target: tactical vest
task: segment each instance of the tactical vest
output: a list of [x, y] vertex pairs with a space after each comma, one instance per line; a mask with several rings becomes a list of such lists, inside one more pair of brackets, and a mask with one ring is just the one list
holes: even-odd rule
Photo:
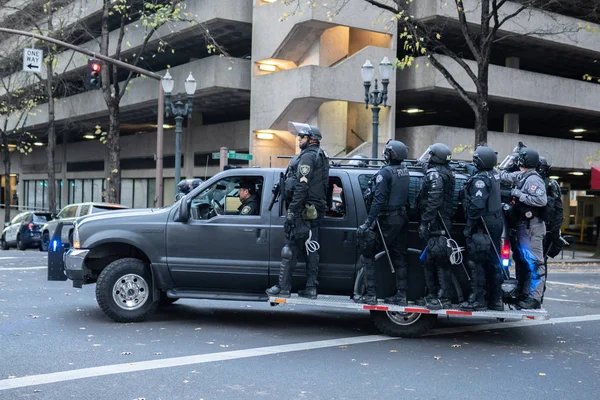
[[[439, 211], [442, 217], [446, 220], [451, 220], [458, 205], [458, 194], [455, 190], [455, 177], [453, 172], [448, 165], [435, 165], [427, 170], [427, 174], [437, 172], [443, 180], [443, 204]], [[421, 187], [421, 191], [418, 197], [418, 207], [422, 215], [427, 206], [429, 193], [428, 195], [426, 187], [425, 185]], [[424, 179], [427, 179], [425, 175]]]
[[465, 211], [465, 215], [466, 217], [470, 206], [471, 197], [469, 193], [471, 186], [475, 180], [483, 181], [488, 189], [489, 195], [486, 206], [486, 212], [482, 213], [482, 216], [492, 215], [501, 211], [502, 209], [502, 204], [500, 196], [500, 179], [498, 173], [495, 171], [481, 171], [469, 178], [465, 186], [463, 204]]
[[284, 190], [283, 192], [286, 203], [290, 203], [293, 196], [294, 189], [297, 181], [297, 170], [300, 159], [300, 152], [291, 160], [286, 171], [286, 174], [284, 178]]
[[[527, 221], [537, 217], [543, 220], [546, 220], [546, 207], [534, 207], [524, 204], [518, 201], [514, 208], [517, 216], [520, 221]], [[533, 169], [531, 169], [522, 174], [522, 175], [515, 185], [516, 189], [522, 190], [528, 177], [535, 174], [541, 178], [541, 176]]]
[[408, 192], [410, 177], [408, 169], [400, 165], [389, 165], [389, 166], [382, 167], [391, 173], [392, 181], [390, 190], [388, 194], [387, 203], [384, 207], [384, 211], [396, 211], [406, 206], [408, 199]]
[[547, 206], [545, 207], [545, 211], [544, 220], [546, 224], [548, 233], [554, 228], [561, 227], [564, 218], [560, 209], [559, 205], [561, 201], [561, 194], [560, 187], [555, 180], [550, 180], [546, 177], [545, 182], [547, 197]]

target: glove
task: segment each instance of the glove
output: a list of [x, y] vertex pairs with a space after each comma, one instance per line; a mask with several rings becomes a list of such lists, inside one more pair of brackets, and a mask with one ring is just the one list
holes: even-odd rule
[[523, 194], [524, 193], [520, 190], [515, 188], [511, 190], [511, 196], [516, 198], [519, 199]]
[[419, 227], [419, 237], [422, 239], [427, 240], [429, 236], [429, 227], [426, 225], [422, 223]]
[[295, 217], [294, 213], [288, 212], [286, 216], [286, 218], [284, 222], [284, 232], [289, 235], [295, 226]]
[[367, 220], [367, 221], [358, 227], [357, 230], [356, 235], [357, 233], [357, 237], [363, 237], [365, 233], [369, 230], [372, 224]]

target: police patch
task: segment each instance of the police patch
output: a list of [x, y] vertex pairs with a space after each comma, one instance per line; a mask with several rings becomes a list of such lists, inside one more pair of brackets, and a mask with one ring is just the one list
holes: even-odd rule
[[541, 188], [539, 188], [535, 191], [536, 195], [541, 196], [544, 194], [544, 190]]
[[485, 183], [481, 180], [479, 180], [475, 182], [475, 187], [480, 189], [485, 187]]
[[380, 175], [377, 175], [376, 182], [376, 183], [380, 183], [383, 179], [384, 178]]
[[242, 210], [241, 209], [241, 214], [247, 214], [251, 211], [251, 207], [249, 206], [244, 206]]
[[301, 174], [305, 176], [309, 174], [310, 170], [310, 166], [306, 165], [300, 165], [299, 170]]
[[535, 191], [537, 187], [536, 185], [532, 185], [531, 187], [531, 191]]
[[477, 197], [482, 197], [482, 192], [479, 190], [478, 190], [475, 195]]

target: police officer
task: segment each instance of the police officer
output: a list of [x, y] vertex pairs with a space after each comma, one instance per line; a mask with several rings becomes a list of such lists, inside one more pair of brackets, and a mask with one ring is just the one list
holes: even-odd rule
[[545, 213], [546, 235], [544, 239], [544, 261], [547, 269], [547, 261], [548, 257], [554, 257], [559, 254], [563, 247], [563, 243], [561, 239], [561, 227], [564, 220], [562, 199], [560, 186], [557, 181], [549, 178], [548, 175], [551, 166], [545, 157], [540, 157], [540, 161], [538, 165], [537, 170], [540, 175], [544, 180], [547, 197], [547, 203]]
[[317, 283], [319, 255], [319, 227], [327, 209], [327, 194], [329, 175], [327, 155], [320, 147], [321, 133], [318, 128], [307, 124], [292, 122], [288, 122], [288, 128], [291, 133], [299, 138], [299, 145], [301, 152], [293, 158], [288, 167], [284, 184], [284, 194], [288, 208], [284, 223], [284, 230], [286, 235], [285, 244], [281, 253], [282, 259], [278, 283], [265, 291], [269, 296], [290, 297], [293, 272], [297, 262], [298, 253], [305, 250], [307, 254], [306, 258], [307, 276], [306, 288], [298, 292], [299, 296], [313, 299], [317, 297]]
[[[465, 210], [466, 226], [463, 232], [467, 242], [468, 258], [468, 264], [471, 271], [471, 279], [472, 291], [467, 302], [460, 304], [460, 309], [470, 311], [480, 311], [488, 309], [503, 311], [502, 288], [503, 277], [499, 260], [499, 256], [496, 252], [500, 247], [503, 226], [500, 181], [500, 175], [494, 168], [497, 163], [497, 153], [488, 146], [478, 146], [473, 155], [473, 164], [476, 169], [465, 185], [463, 205]], [[486, 299], [486, 280], [490, 290], [489, 301]]]
[[511, 173], [504, 171], [500, 172], [502, 182], [513, 185], [511, 192], [514, 204], [513, 208], [516, 221], [516, 237], [522, 262], [527, 266], [524, 270], [523, 276], [517, 276], [523, 295], [521, 300], [517, 303], [520, 308], [529, 309], [541, 309], [541, 304], [546, 273], [544, 264], [543, 241], [546, 231], [544, 220], [544, 213], [547, 202], [547, 196], [544, 181], [536, 170], [539, 162], [539, 153], [531, 148], [523, 147], [518, 151], [517, 165], [521, 171]]
[[259, 202], [257, 197], [255, 184], [251, 182], [241, 182], [239, 192], [239, 197], [241, 204], [238, 208], [238, 215], [259, 215]]
[[447, 237], [450, 233], [445, 231], [451, 229], [451, 219], [453, 215], [453, 196], [455, 188], [455, 177], [449, 165], [452, 152], [446, 144], [436, 143], [428, 148], [426, 152], [420, 157], [419, 162], [426, 167], [426, 173], [418, 199], [421, 222], [419, 228], [419, 236], [427, 242], [425, 265], [425, 279], [429, 294], [423, 299], [418, 299], [417, 304], [424, 305], [428, 308], [434, 310], [451, 307], [451, 275], [449, 253], [450, 249], [447, 245]]
[[[394, 295], [385, 299], [386, 303], [394, 304], [403, 306], [407, 305], [406, 291], [407, 287], [407, 258], [408, 220], [406, 212], [406, 208], [410, 178], [408, 169], [402, 163], [408, 156], [408, 148], [404, 143], [394, 140], [387, 140], [383, 154], [386, 165], [375, 174], [369, 183], [366, 202], [369, 210], [369, 214], [365, 222], [357, 228], [357, 236], [361, 241], [361, 262], [364, 269], [366, 293], [355, 301], [364, 304], [377, 304], [376, 291], [374, 257], [383, 247], [384, 240], [395, 270], [396, 280], [396, 291]], [[381, 235], [379, 229], [378, 223], [381, 229]]]
[[175, 197], [175, 201], [179, 200], [184, 196], [197, 187], [202, 183], [202, 180], [198, 178], [193, 178], [195, 179], [184, 179], [179, 182], [177, 186], [178, 188], [178, 192], [176, 196]]

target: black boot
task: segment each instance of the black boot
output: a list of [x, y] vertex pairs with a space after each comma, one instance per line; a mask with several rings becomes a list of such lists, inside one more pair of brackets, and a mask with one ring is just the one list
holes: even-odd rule
[[502, 284], [504, 279], [502, 273], [501, 266], [497, 265], [492, 265], [490, 270], [491, 276], [489, 280], [490, 293], [490, 297], [487, 305], [488, 309], [495, 311], [504, 311]]
[[528, 297], [524, 300], [522, 300], [518, 302], [518, 306], [523, 309], [541, 309], [541, 305], [539, 301], [531, 297]]
[[384, 301], [385, 303], [397, 305], [402, 306], [406, 306], [408, 305], [405, 291], [397, 290], [399, 291], [396, 291], [395, 295], [385, 298]]
[[443, 267], [439, 267], [437, 271], [438, 279], [440, 287], [437, 298], [437, 302], [427, 304], [427, 308], [433, 310], [447, 309], [451, 308], [451, 304], [450, 297], [451, 291], [450, 286], [451, 282], [449, 278], [450, 272], [448, 268]]
[[307, 286], [306, 288], [298, 291], [298, 296], [305, 298], [314, 299], [318, 298], [317, 297], [317, 288], [313, 286], [309, 287]]
[[485, 272], [482, 265], [473, 261], [468, 261], [467, 263], [471, 272], [471, 285], [472, 291], [467, 301], [460, 304], [458, 309], [465, 311], [483, 311], [487, 309], [487, 305], [485, 299]]
[[438, 299], [437, 296], [439, 289], [436, 273], [436, 268], [434, 263], [430, 262], [426, 262], [425, 265], [425, 272], [424, 270], [425, 281], [428, 291], [428, 295], [423, 298], [419, 298], [416, 302], [417, 305], [422, 306], [429, 308], [428, 304], [429, 305], [434, 305], [438, 303]]
[[371, 258], [367, 258], [361, 255], [362, 264], [364, 271], [365, 293], [360, 297], [354, 300], [357, 303], [362, 304], [377, 305], [376, 291], [375, 274], [373, 259]]
[[275, 296], [285, 298], [289, 298], [291, 295], [291, 288], [292, 276], [296, 261], [291, 247], [287, 243], [283, 248], [281, 253], [282, 257], [282, 261], [280, 266], [279, 279], [278, 283], [265, 291], [270, 296]]
[[307, 271], [307, 282], [304, 290], [298, 290], [298, 296], [311, 299], [317, 299], [317, 290], [318, 280], [317, 282], [318, 268], [319, 256], [318, 252], [313, 252], [308, 254], [306, 267]]

